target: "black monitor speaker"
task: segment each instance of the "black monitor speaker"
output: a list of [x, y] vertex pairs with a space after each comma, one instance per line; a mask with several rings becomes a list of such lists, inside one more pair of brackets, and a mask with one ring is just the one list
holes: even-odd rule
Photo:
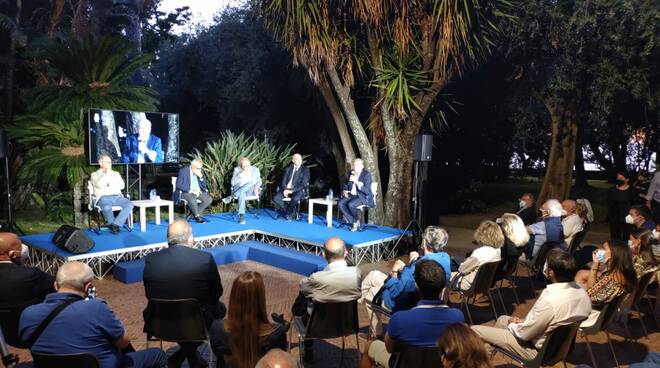
[[0, 128], [0, 158], [4, 158], [8, 156], [8, 140], [7, 133], [5, 129]]
[[429, 134], [421, 134], [417, 135], [414, 148], [414, 160], [417, 161], [428, 162], [432, 160], [432, 154], [433, 136]]
[[60, 248], [74, 254], [85, 253], [94, 247], [94, 241], [82, 230], [70, 225], [61, 225], [53, 236], [52, 241]]

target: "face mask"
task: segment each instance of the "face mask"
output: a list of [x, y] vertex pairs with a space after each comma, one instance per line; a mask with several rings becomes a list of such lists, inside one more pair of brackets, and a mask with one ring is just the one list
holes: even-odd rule
[[567, 211], [562, 209], [561, 214], [561, 216], [566, 216], [567, 215]]
[[602, 264], [606, 262], [606, 256], [605, 251], [601, 249], [596, 252], [596, 258], [598, 261], [598, 262]]
[[22, 244], [21, 245], [21, 259], [23, 260], [27, 260], [29, 256], [29, 249], [26, 245]]
[[660, 239], [660, 232], [659, 232], [655, 229], [653, 230], [652, 231], [654, 238], [659, 239]]
[[625, 222], [628, 224], [634, 224], [634, 220], [632, 216], [629, 213], [625, 218]]
[[543, 271], [542, 271], [545, 278], [549, 280], [548, 270], [548, 266], [547, 262], [545, 263], [544, 264]]
[[618, 186], [621, 186], [625, 184], [625, 180], [617, 179], [616, 182]]
[[628, 246], [631, 248], [635, 247], [634, 246], [633, 241], [629, 239], [628, 242]]
[[519, 202], [519, 207], [522, 208], [526, 206], [526, 202], [521, 200]]

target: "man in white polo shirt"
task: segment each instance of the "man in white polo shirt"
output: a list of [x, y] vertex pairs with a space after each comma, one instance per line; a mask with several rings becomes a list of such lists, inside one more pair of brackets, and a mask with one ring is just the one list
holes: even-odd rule
[[[100, 207], [103, 214], [106, 220], [110, 225], [113, 234], [118, 234], [120, 230], [120, 226], [125, 223], [132, 211], [133, 205], [129, 199], [123, 196], [122, 191], [125, 185], [121, 175], [117, 172], [112, 170], [112, 162], [110, 157], [105, 154], [101, 154], [98, 161], [100, 168], [91, 175], [91, 182], [94, 190], [94, 194], [97, 199], [96, 205]], [[114, 206], [120, 206], [121, 210], [115, 218], [112, 208]]]

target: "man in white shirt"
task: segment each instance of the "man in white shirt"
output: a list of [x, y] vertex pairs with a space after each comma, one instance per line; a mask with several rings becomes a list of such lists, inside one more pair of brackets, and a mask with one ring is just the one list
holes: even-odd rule
[[239, 224], [245, 224], [245, 219], [244, 215], [246, 210], [246, 197], [254, 195], [258, 196], [261, 189], [262, 182], [259, 169], [256, 167], [252, 166], [250, 160], [246, 157], [244, 157], [239, 160], [239, 166], [235, 167], [233, 173], [231, 180], [231, 195], [222, 199], [225, 204], [230, 203], [234, 196], [237, 198], [238, 204]]
[[[91, 175], [91, 181], [94, 193], [93, 194], [96, 199], [96, 203], [100, 208], [106, 220], [110, 225], [111, 230], [113, 234], [119, 233], [121, 225], [125, 223], [133, 209], [133, 205], [130, 200], [123, 196], [122, 191], [125, 185], [121, 176], [118, 172], [111, 170], [112, 162], [110, 157], [105, 154], [101, 154], [98, 161], [100, 168]], [[120, 206], [121, 210], [115, 218], [112, 208], [114, 206]]]
[[579, 215], [576, 213], [577, 207], [576, 201], [568, 199], [562, 202], [562, 207], [565, 212], [565, 216], [563, 218], [561, 222], [562, 224], [565, 241], [569, 246], [574, 236], [579, 232], [582, 231], [584, 227], [583, 222]]
[[511, 352], [529, 360], [534, 359], [549, 333], [559, 326], [566, 325], [586, 319], [591, 311], [591, 301], [586, 291], [573, 281], [578, 268], [573, 257], [567, 253], [557, 249], [553, 249], [548, 253], [546, 276], [551, 282], [541, 294], [530, 311], [524, 319], [504, 315], [499, 317], [494, 327], [480, 325], [471, 327], [486, 343], [504, 350]]

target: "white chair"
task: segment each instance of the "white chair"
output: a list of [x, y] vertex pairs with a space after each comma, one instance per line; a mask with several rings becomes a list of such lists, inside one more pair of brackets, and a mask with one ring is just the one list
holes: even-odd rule
[[[193, 215], [188, 205], [188, 201], [185, 199], [180, 195], [179, 196], [178, 202], [175, 203], [175, 205], [180, 204], [182, 204], [184, 208], [184, 212], [186, 220], [189, 220], [192, 216]], [[177, 176], [173, 176], [171, 179], [172, 189], [172, 194], [173, 192], [172, 198], [174, 198], [174, 195], [176, 191], [176, 186]], [[199, 199], [197, 199], [197, 203], [200, 204], [203, 202]]]
[[[358, 231], [363, 231], [370, 227], [376, 227], [373, 225], [369, 225], [365, 223], [366, 213], [370, 207], [367, 205], [361, 205], [356, 208], [359, 212], [359, 218], [360, 226]], [[378, 192], [378, 182], [371, 182], [371, 191], [373, 195], [374, 203], [374, 209], [377, 198]]]
[[[246, 211], [252, 214], [257, 219], [259, 219], [259, 215], [257, 211], [251, 211], [247, 205], [251, 202], [257, 202], [257, 208], [261, 208], [261, 194], [265, 192], [265, 187], [263, 183], [259, 190], [259, 195], [250, 195], [245, 197], [246, 203]], [[238, 198], [236, 195], [232, 195], [230, 203], [234, 206], [233, 217], [236, 218], [238, 214]]]
[[[96, 221], [98, 227], [94, 228], [91, 225], [91, 214], [95, 213], [103, 218], [102, 209], [97, 203], [98, 199], [95, 193], [91, 180], [87, 180], [88, 198], [88, 208], [90, 212], [90, 216], [88, 218], [88, 222], [90, 227], [95, 233], [99, 234], [101, 227], [107, 227], [110, 225], [105, 225], [101, 226], [99, 220]], [[127, 226], [130, 232], [132, 231], [133, 225], [133, 215], [132, 210], [127, 220]], [[112, 206], [113, 212], [122, 210], [122, 206]], [[130, 200], [128, 193], [126, 197]]]

